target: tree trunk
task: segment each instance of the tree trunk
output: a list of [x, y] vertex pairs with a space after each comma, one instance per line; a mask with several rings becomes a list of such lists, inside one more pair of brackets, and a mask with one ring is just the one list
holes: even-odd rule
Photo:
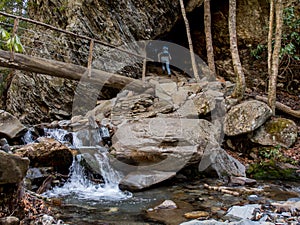
[[282, 0], [277, 0], [275, 4], [276, 27], [275, 36], [275, 41], [272, 59], [271, 75], [269, 78], [268, 99], [268, 104], [272, 110], [273, 115], [275, 115], [275, 111], [276, 105], [275, 107], [276, 99], [276, 92], [277, 80], [279, 65], [279, 55], [281, 47], [282, 28], [283, 22], [283, 5]]
[[268, 74], [270, 78], [271, 76], [271, 70], [272, 54], [272, 43], [273, 31], [274, 15], [274, 0], [270, 0], [270, 13], [269, 24], [268, 41]]
[[214, 60], [214, 56], [212, 40], [211, 27], [211, 17], [210, 4], [210, 0], [204, 0], [204, 23], [205, 27], [206, 43], [207, 56], [208, 66], [210, 71], [210, 75], [209, 78], [211, 79], [216, 76], [215, 64]]
[[191, 58], [191, 60], [194, 76], [197, 82], [200, 83], [200, 79], [199, 76], [196, 62], [194, 53], [192, 41], [191, 37], [189, 23], [186, 14], [185, 7], [183, 1], [184, 0], [179, 0], [180, 2], [181, 10], [182, 14], [185, 24], [187, 36]]
[[239, 55], [237, 42], [236, 25], [236, 0], [229, 0], [229, 26], [230, 44], [230, 48], [232, 57], [234, 72], [237, 78], [236, 81], [236, 86], [234, 91], [232, 95], [232, 97], [236, 98], [240, 100], [244, 97], [245, 87], [245, 78], [241, 64]]
[[144, 92], [150, 85], [149, 83], [144, 89], [142, 81], [135, 79], [95, 69], [91, 69], [91, 77], [88, 77], [88, 68], [72, 64], [50, 60], [38, 58], [21, 54], [15, 53], [14, 61], [10, 61], [10, 52], [6, 51], [0, 50], [0, 66], [10, 68], [31, 72], [42, 74], [74, 80], [82, 80], [85, 82], [90, 82], [94, 84], [120, 89], [127, 88], [139, 92]]

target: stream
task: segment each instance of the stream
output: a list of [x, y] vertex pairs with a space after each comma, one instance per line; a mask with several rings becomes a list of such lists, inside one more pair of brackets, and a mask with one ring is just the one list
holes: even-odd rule
[[[88, 179], [80, 163], [82, 155], [80, 154], [74, 157], [73, 163], [70, 169], [69, 179], [60, 187], [56, 187], [44, 193], [43, 196], [54, 199], [60, 199], [61, 203], [57, 206], [52, 206], [56, 217], [68, 224], [80, 225], [83, 224], [128, 225], [142, 225], [167, 224], [174, 225], [191, 220], [184, 217], [185, 212], [200, 211], [208, 212], [209, 218], [220, 219], [224, 220], [224, 216], [229, 208], [234, 205], [245, 205], [253, 203], [265, 205], [275, 201], [286, 201], [290, 199], [296, 199], [300, 202], [300, 184], [295, 182], [269, 181], [260, 181], [255, 185], [250, 187], [238, 186], [231, 186], [232, 190], [240, 191], [246, 188], [250, 191], [245, 194], [236, 196], [218, 191], [209, 190], [204, 187], [204, 184], [220, 186], [225, 184], [220, 180], [216, 178], [203, 178], [198, 180], [190, 179], [188, 174], [178, 176], [160, 185], [147, 190], [132, 193], [128, 191], [124, 191], [120, 190], [118, 184], [122, 177], [121, 173], [113, 169], [110, 165], [109, 154], [107, 150], [99, 147], [99, 150], [94, 152], [95, 159], [103, 177], [104, 183], [99, 184]], [[67, 132], [62, 130], [57, 130], [45, 130], [45, 136], [54, 138], [62, 143]], [[166, 200], [171, 200], [175, 202], [178, 208], [175, 210], [154, 210], [153, 208]], [[71, 148], [77, 149], [82, 147], [86, 147], [80, 137], [85, 135], [81, 133], [73, 133], [73, 144]], [[23, 139], [29, 142], [31, 141], [29, 133]], [[99, 139], [100, 135], [93, 135], [96, 143]], [[255, 200], [251, 199], [251, 196], [256, 196]]]

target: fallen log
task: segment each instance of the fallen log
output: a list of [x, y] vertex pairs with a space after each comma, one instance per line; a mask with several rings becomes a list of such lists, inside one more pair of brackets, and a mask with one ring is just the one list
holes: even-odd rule
[[[300, 118], [300, 110], [294, 110], [287, 106], [277, 101], [276, 100], [276, 104], [275, 105], [277, 109], [285, 113], [287, 113], [287, 114], [297, 118]], [[255, 96], [256, 99], [267, 103], [267, 98], [265, 97], [259, 96]]]
[[141, 80], [139, 80], [100, 70], [92, 69], [91, 70], [90, 76], [88, 76], [89, 73], [88, 68], [78, 65], [40, 58], [22, 54], [15, 53], [13, 62], [10, 59], [10, 52], [8, 51], [0, 50], [0, 66], [35, 73], [48, 75], [56, 77], [64, 78], [74, 80], [80, 80], [89, 83], [120, 89], [120, 90], [124, 88], [140, 92], [147, 90], [149, 88], [149, 84], [145, 86]]

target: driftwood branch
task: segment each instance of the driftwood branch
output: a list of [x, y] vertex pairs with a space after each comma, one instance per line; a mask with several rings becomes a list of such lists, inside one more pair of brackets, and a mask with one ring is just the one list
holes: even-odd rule
[[14, 61], [10, 61], [10, 53], [7, 51], [0, 50], [0, 66], [10, 68], [46, 75], [74, 80], [80, 80], [84, 82], [89, 83], [95, 84], [101, 86], [105, 86], [115, 88], [120, 90], [124, 88], [140, 92], [146, 91], [149, 86], [143, 87], [142, 81], [135, 79], [95, 69], [91, 69], [91, 77], [88, 76], [89, 72], [87, 68], [82, 66], [51, 60], [34, 57], [22, 54], [15, 53]]
[[[287, 114], [297, 118], [300, 118], [300, 110], [294, 110], [287, 106], [277, 101], [276, 101], [275, 105], [277, 109], [285, 113], [287, 113]], [[255, 96], [256, 99], [264, 102], [267, 102], [267, 98], [265, 97], [259, 96]]]

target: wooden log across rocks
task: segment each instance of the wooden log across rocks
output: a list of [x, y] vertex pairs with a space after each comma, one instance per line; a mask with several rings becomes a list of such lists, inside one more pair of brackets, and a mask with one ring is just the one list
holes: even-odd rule
[[[125, 88], [139, 92], [145, 91], [149, 88], [149, 84], [144, 86], [141, 80], [131, 78], [116, 74], [94, 69], [88, 70], [88, 68], [82, 66], [69, 63], [61, 62], [53, 60], [45, 59], [40, 58], [27, 55], [15, 53], [13, 62], [11, 60], [9, 51], [0, 50], [0, 66], [10, 68], [36, 73], [74, 80], [78, 80], [104, 86], [121, 89]], [[90, 72], [90, 76], [88, 76], [89, 72]]]

